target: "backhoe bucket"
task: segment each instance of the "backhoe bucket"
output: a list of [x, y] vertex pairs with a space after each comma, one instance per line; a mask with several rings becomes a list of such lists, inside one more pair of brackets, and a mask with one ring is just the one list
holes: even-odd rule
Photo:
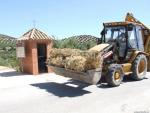
[[[103, 58], [103, 56], [101, 56], [99, 60], [100, 60], [99, 63], [100, 63], [98, 67], [99, 68], [88, 70], [87, 70], [84, 72], [76, 72], [78, 71], [68, 69], [55, 66], [49, 65], [48, 66], [50, 69], [58, 75], [59, 75], [75, 79], [76, 80], [82, 81], [90, 84], [96, 84], [100, 81], [102, 72]], [[91, 51], [96, 50], [94, 51], [99, 50], [109, 45], [110, 44], [101, 44], [103, 45], [99, 45], [91, 49]]]
[[90, 84], [96, 84], [100, 81], [101, 75], [101, 73], [102, 69], [100, 68], [95, 69], [91, 70], [89, 70], [86, 72], [78, 72], [71, 70], [70, 70], [63, 68], [53, 66], [49, 66], [52, 70], [54, 72], [58, 75], [59, 75], [75, 79], [76, 80], [82, 81]]

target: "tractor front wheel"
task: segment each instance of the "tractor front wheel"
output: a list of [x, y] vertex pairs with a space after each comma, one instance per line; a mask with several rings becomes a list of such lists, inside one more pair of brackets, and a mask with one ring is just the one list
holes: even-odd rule
[[108, 72], [106, 76], [106, 82], [107, 82], [109, 86], [115, 87], [120, 85], [123, 79], [124, 75], [123, 71], [122, 66], [115, 64], [117, 65], [111, 65], [108, 70]]

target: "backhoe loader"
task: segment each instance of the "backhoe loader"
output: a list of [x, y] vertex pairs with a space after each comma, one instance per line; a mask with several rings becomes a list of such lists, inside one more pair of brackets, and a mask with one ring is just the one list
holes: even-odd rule
[[102, 63], [100, 65], [101, 68], [93, 69], [94, 70], [89, 70], [86, 72], [76, 72], [72, 70], [66, 70], [66, 69], [53, 66], [50, 66], [53, 71], [57, 74], [83, 81], [92, 84], [97, 84], [103, 76], [104, 76], [108, 85], [113, 86], [118, 86], [122, 83], [124, 76], [129, 76], [133, 79], [136, 80], [140, 80], [144, 79], [148, 68], [150, 68], [149, 62], [150, 46], [150, 29], [147, 27], [142, 23], [135, 18], [134, 18], [132, 14], [128, 13], [127, 14], [124, 22], [116, 22], [104, 23], [103, 25], [104, 27], [101, 33], [102, 38], [101, 36], [100, 44], [95, 47], [94, 47], [90, 49], [94, 49], [96, 48], [100, 53], [101, 51], [102, 55], [100, 59]]

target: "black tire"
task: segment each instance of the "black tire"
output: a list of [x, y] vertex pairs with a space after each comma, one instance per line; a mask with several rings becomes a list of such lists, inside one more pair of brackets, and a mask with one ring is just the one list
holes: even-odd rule
[[135, 80], [140, 80], [144, 79], [147, 71], [147, 59], [145, 55], [141, 54], [137, 56], [134, 61], [132, 65], [132, 72], [134, 73], [131, 74], [131, 78]]
[[[108, 68], [108, 72], [106, 76], [106, 82], [107, 82], [109, 86], [115, 87], [120, 85], [123, 80], [124, 75], [123, 70], [121, 65], [119, 65], [115, 64], [117, 65], [112, 65]], [[119, 78], [116, 79], [116, 74], [119, 74]]]

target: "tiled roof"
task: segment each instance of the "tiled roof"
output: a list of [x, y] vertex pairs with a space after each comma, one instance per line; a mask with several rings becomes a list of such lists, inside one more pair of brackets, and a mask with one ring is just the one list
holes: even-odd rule
[[27, 32], [22, 36], [19, 38], [17, 39], [20, 40], [40, 40], [38, 39], [43, 40], [47, 40], [47, 39], [51, 40], [52, 38], [41, 31], [35, 28], [32, 29]]

